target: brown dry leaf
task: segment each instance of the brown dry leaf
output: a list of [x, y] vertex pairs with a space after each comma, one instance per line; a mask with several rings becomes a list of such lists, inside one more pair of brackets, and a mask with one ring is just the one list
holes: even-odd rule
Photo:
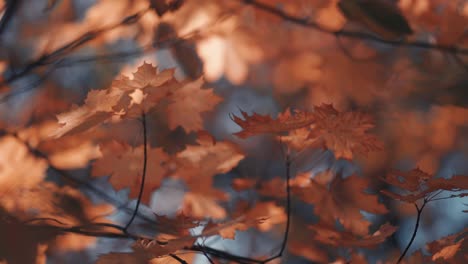
[[329, 263], [329, 255], [328, 257], [329, 250], [325, 248], [317, 242], [312, 239], [314, 235], [312, 230], [308, 228], [308, 224], [304, 220], [303, 218], [297, 217], [291, 217], [291, 226], [287, 245], [288, 249], [291, 253], [302, 257], [308, 260], [313, 263]]
[[319, 216], [322, 222], [335, 222], [336, 219], [343, 225], [345, 229], [362, 236], [367, 235], [369, 226], [372, 225], [370, 221], [366, 220], [360, 212], [360, 210], [376, 214], [385, 214], [387, 210], [384, 205], [379, 203], [376, 195], [366, 193], [366, 190], [369, 186], [369, 180], [354, 175], [344, 179], [338, 175], [328, 184], [321, 184], [313, 179], [310, 180], [310, 184], [305, 186], [298, 186], [292, 185], [292, 193], [298, 196], [305, 202], [314, 204], [314, 213]]
[[[144, 158], [144, 151], [142, 146], [134, 148], [127, 144], [113, 141], [102, 144], [100, 147], [101, 153], [101, 157], [93, 163], [92, 176], [104, 176], [111, 175], [109, 181], [117, 191], [125, 188], [130, 188], [129, 198], [137, 198], [142, 180], [142, 174]], [[144, 189], [142, 197], [142, 202], [147, 204], [153, 191], [160, 186], [162, 179], [166, 176], [167, 169], [165, 165], [169, 160], [169, 156], [160, 148], [152, 148], [148, 146], [146, 176]]]
[[308, 126], [315, 121], [315, 117], [311, 113], [303, 111], [297, 110], [292, 113], [288, 108], [284, 113], [280, 113], [277, 119], [273, 119], [267, 115], [260, 115], [254, 112], [252, 116], [250, 116], [245, 112], [241, 110], [241, 112], [243, 119], [235, 115], [231, 115], [231, 119], [242, 128], [242, 131], [233, 134], [241, 138], [245, 138], [261, 134], [273, 134], [282, 133], [297, 129]]
[[321, 222], [321, 223], [308, 227], [315, 232], [314, 239], [324, 244], [331, 245], [337, 247], [351, 247], [370, 248], [374, 248], [382, 243], [397, 230], [397, 227], [391, 225], [387, 223], [381, 226], [377, 231], [372, 234], [368, 235], [357, 236], [350, 232], [341, 232], [337, 230], [333, 227], [328, 224]]
[[206, 235], [210, 235], [211, 233], [215, 233], [219, 235], [224, 239], [235, 239], [236, 231], [244, 231], [252, 227], [254, 227], [263, 232], [269, 231], [276, 225], [285, 223], [287, 217], [283, 207], [279, 207], [273, 202], [259, 202], [254, 206], [245, 211], [246, 204], [241, 203], [237, 207], [237, 211], [232, 215], [236, 218], [234, 220], [226, 223], [214, 224], [216, 223], [210, 223], [203, 232]]
[[47, 162], [43, 159], [35, 157], [22, 142], [11, 136], [4, 136], [0, 138], [0, 147], [1, 151], [0, 160], [0, 192], [2, 196], [0, 203], [5, 206], [10, 202], [14, 203], [14, 195], [11, 196], [12, 201], [6, 198], [9, 192], [15, 192], [21, 189], [29, 189], [34, 187], [41, 182], [42, 182], [45, 177], [45, 173], [48, 166]]
[[354, 154], [366, 154], [369, 152], [383, 149], [383, 144], [373, 135], [367, 133], [367, 131], [375, 126], [375, 124], [371, 116], [360, 112], [339, 112], [331, 105], [327, 104], [323, 104], [314, 108], [313, 116], [315, 121], [312, 126], [312, 130], [308, 137], [322, 142], [326, 148], [334, 152], [336, 158], [352, 159]]
[[205, 136], [197, 138], [199, 145], [190, 145], [184, 150], [176, 154], [174, 168], [169, 174], [174, 177], [183, 179], [185, 183], [189, 188], [189, 192], [185, 194], [182, 206], [184, 213], [196, 218], [210, 217], [218, 219], [226, 217], [226, 212], [216, 201], [226, 199], [226, 193], [215, 189], [213, 186], [213, 177], [218, 174], [228, 172], [238, 164], [244, 157], [242, 151], [233, 143], [226, 141], [219, 142], [213, 141], [213, 137], [208, 137], [205, 132]]
[[[399, 188], [408, 193], [409, 194], [400, 194], [386, 190], [380, 191], [384, 194], [394, 199], [409, 203], [413, 203], [420, 199], [427, 197], [427, 195], [437, 190], [458, 191], [468, 190], [468, 177], [463, 175], [455, 175], [448, 179], [442, 178], [434, 178], [433, 175], [430, 175], [417, 168], [407, 172], [404, 172], [396, 170], [381, 178], [384, 181], [389, 184]], [[465, 192], [460, 194], [454, 195], [451, 197], [462, 197], [467, 195]]]
[[437, 263], [448, 263], [452, 264], [459, 263], [465, 263], [468, 259], [468, 250], [467, 252], [468, 245], [466, 237], [468, 234], [468, 228], [466, 228], [458, 233], [443, 238], [432, 242], [427, 245], [429, 251], [432, 255], [432, 261], [435, 261]]
[[216, 174], [227, 173], [239, 163], [245, 156], [238, 146], [231, 142], [225, 141], [217, 142], [213, 142], [212, 138], [206, 137], [198, 138], [198, 145], [190, 145], [184, 150], [176, 154], [176, 166], [175, 170], [172, 174], [173, 176], [184, 179], [186, 184], [189, 186], [191, 192], [194, 192], [205, 195], [213, 194], [212, 179]]
[[137, 240], [133, 245], [133, 250], [145, 255], [150, 259], [167, 256], [169, 254], [178, 252], [183, 252], [183, 249], [189, 247], [193, 245], [197, 238], [191, 236], [177, 237], [173, 237], [165, 236], [164, 240], [159, 240], [157, 237], [155, 240], [141, 239]]
[[170, 98], [170, 102], [167, 108], [167, 115], [169, 127], [171, 129], [175, 129], [180, 126], [188, 133], [194, 131], [203, 130], [203, 122], [201, 114], [211, 110], [222, 101], [222, 98], [214, 94], [212, 89], [202, 89], [203, 79], [201, 78], [192, 82], [183, 83], [182, 86], [174, 91]]
[[201, 193], [189, 192], [184, 195], [182, 206], [182, 211], [186, 214], [192, 217], [201, 219], [203, 218], [220, 219], [224, 219], [226, 216], [226, 211], [222, 206], [217, 203], [218, 197], [219, 196], [223, 197], [221, 193], [214, 195], [205, 194]]
[[291, 131], [288, 135], [282, 136], [277, 137], [280, 141], [285, 143], [290, 148], [299, 152], [306, 149], [310, 149], [323, 147], [323, 142], [319, 141], [314, 138], [309, 138], [310, 132], [310, 128], [308, 127], [303, 127], [305, 128], [301, 128]]
[[[137, 112], [139, 116], [143, 111], [147, 111], [158, 104], [160, 100], [169, 95], [169, 91], [180, 84], [173, 79], [174, 70], [168, 70], [158, 73], [157, 68], [145, 62], [133, 75], [133, 79], [123, 76], [118, 77], [108, 89], [90, 91], [87, 96], [84, 105], [77, 107], [66, 113], [59, 114], [57, 118], [62, 127], [58, 128], [52, 135], [56, 138], [71, 134], [82, 132], [94, 127], [106, 121], [114, 115], [120, 116]], [[138, 111], [133, 108], [137, 107]]]
[[200, 226], [200, 221], [192, 217], [186, 215], [183, 211], [179, 211], [179, 213], [174, 217], [168, 217], [163, 215], [159, 215], [155, 214], [157, 219], [156, 220], [157, 224], [156, 228], [160, 233], [173, 236], [186, 236], [190, 235], [190, 229]]

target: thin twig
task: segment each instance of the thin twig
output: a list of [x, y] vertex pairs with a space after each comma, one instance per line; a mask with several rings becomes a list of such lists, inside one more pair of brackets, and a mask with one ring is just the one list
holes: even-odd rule
[[0, 90], [6, 85], [26, 75], [31, 72], [37, 68], [48, 64], [53, 63], [56, 58], [62, 57], [67, 54], [68, 54], [84, 44], [98, 37], [99, 35], [117, 28], [121, 26], [127, 26], [131, 24], [135, 23], [149, 10], [146, 8], [124, 18], [120, 21], [115, 24], [103, 27], [99, 29], [86, 32], [75, 39], [66, 43], [60, 47], [53, 51], [47, 54], [44, 54], [37, 59], [33, 61], [26, 65], [23, 69], [18, 72], [13, 74], [4, 80], [0, 82]]
[[[91, 184], [85, 181], [76, 178], [72, 175], [66, 171], [56, 167], [51, 161], [47, 154], [33, 147], [27, 142], [22, 139], [15, 133], [9, 133], [8, 131], [0, 130], [0, 135], [3, 136], [9, 135], [17, 139], [21, 143], [26, 146], [29, 152], [36, 157], [44, 160], [47, 164], [50, 170], [58, 174], [59, 176], [72, 183], [85, 188], [89, 190], [95, 194], [101, 197], [104, 201], [108, 202], [117, 207], [125, 209], [125, 212], [133, 214], [135, 210], [128, 208], [127, 203], [123, 203], [113, 198], [103, 191]], [[142, 214], [138, 213], [137, 216], [141, 219], [151, 224], [156, 224], [155, 220]]]
[[184, 264], [188, 264], [185, 260], [174, 254], [170, 254], [168, 255], [179, 262], [179, 263]]
[[290, 179], [291, 175], [291, 161], [290, 156], [288, 153], [286, 156], [286, 212], [287, 216], [286, 221], [286, 225], [283, 239], [280, 250], [278, 254], [263, 261], [262, 263], [266, 263], [278, 258], [282, 257], [283, 254], [286, 248], [289, 232], [290, 228], [291, 208]]
[[142, 177], [139, 192], [135, 209], [129, 221], [125, 227], [124, 230], [126, 232], [128, 228], [129, 228], [136, 216], [140, 205], [144, 189], [146, 176], [147, 164], [147, 129], [146, 118], [146, 114], [144, 111], [142, 114], [143, 141], [143, 160]]
[[348, 38], [361, 39], [394, 46], [403, 46], [416, 48], [437, 50], [454, 54], [459, 54], [468, 55], [468, 49], [454, 46], [433, 44], [427, 42], [417, 41], [413, 41], [387, 40], [368, 33], [344, 30], [336, 31], [331, 31], [310, 20], [309, 18], [303, 18], [297, 17], [270, 5], [254, 0], [239, 0], [247, 5], [251, 5], [256, 8], [264, 11], [290, 22], [306, 27], [313, 28], [323, 33], [336, 35], [336, 37], [340, 36]]
[[397, 262], [397, 264], [401, 262], [411, 246], [414, 241], [415, 238], [419, 227], [421, 216], [423, 210], [428, 201], [429, 200], [424, 199], [424, 201], [420, 209], [416, 203], [414, 203], [414, 204], [417, 211], [417, 217], [414, 230], [412, 236], [405, 249], [399, 258]]

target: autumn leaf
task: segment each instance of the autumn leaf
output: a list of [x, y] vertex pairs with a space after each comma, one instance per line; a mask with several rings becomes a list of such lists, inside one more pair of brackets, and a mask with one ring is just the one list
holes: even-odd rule
[[432, 242], [427, 245], [428, 250], [432, 255], [432, 261], [435, 261], [437, 263], [462, 263], [466, 262], [468, 255], [466, 250], [468, 245], [467, 241], [468, 229], [466, 228], [460, 232], [456, 234], [451, 235]]
[[308, 112], [297, 110], [292, 112], [288, 109], [283, 113], [279, 114], [277, 119], [273, 119], [267, 115], [260, 115], [256, 113], [250, 116], [245, 112], [241, 110], [241, 112], [243, 119], [235, 115], [231, 115], [231, 119], [242, 128], [242, 131], [233, 134], [241, 138], [245, 138], [261, 134], [275, 134], [282, 133], [301, 128], [312, 124], [315, 120], [313, 115]]
[[[387, 190], [381, 190], [382, 193], [394, 199], [409, 203], [414, 203], [420, 199], [425, 198], [430, 194], [437, 190], [456, 191], [468, 190], [468, 177], [463, 175], [455, 175], [448, 179], [442, 178], [435, 178], [431, 175], [426, 173], [418, 168], [406, 172], [395, 170], [387, 174], [387, 176], [380, 178], [385, 182], [402, 190], [408, 194], [400, 194]], [[457, 195], [453, 195], [452, 197], [462, 197], [467, 195], [465, 192]]]
[[175, 163], [175, 169], [171, 174], [173, 177], [182, 178], [189, 187], [190, 191], [206, 195], [214, 194], [212, 185], [214, 176], [221, 173], [226, 173], [236, 166], [245, 156], [239, 147], [232, 142], [226, 141], [213, 142], [212, 138], [208, 137], [202, 137], [197, 140], [198, 145], [190, 145], [186, 147], [186, 149], [176, 154]]
[[314, 239], [324, 244], [331, 245], [337, 247], [349, 247], [370, 248], [374, 248], [383, 242], [397, 230], [397, 228], [387, 223], [383, 225], [376, 231], [372, 234], [367, 235], [357, 236], [351, 232], [343, 231], [339, 231], [329, 224], [321, 222], [321, 223], [310, 226], [308, 227], [315, 232]]
[[374, 122], [370, 115], [358, 112], [339, 112], [331, 105], [323, 104], [314, 108], [313, 116], [315, 121], [312, 125], [312, 128], [308, 138], [321, 142], [325, 148], [334, 152], [336, 158], [352, 159], [354, 154], [366, 154], [369, 152], [383, 149], [382, 143], [373, 135], [367, 133], [367, 131], [375, 126]]
[[174, 236], [186, 236], [190, 235], [190, 229], [196, 228], [196, 227], [200, 226], [200, 220], [190, 217], [186, 215], [180, 210], [175, 217], [170, 217], [162, 215], [156, 215], [156, 229], [163, 234]]
[[89, 92], [83, 106], [78, 107], [76, 106], [72, 110], [66, 113], [59, 114], [57, 117], [58, 121], [62, 126], [52, 134], [56, 138], [71, 134], [83, 132], [100, 124], [108, 120], [115, 115], [120, 116], [129, 115], [137, 110], [137, 115], [141, 115], [143, 111], [148, 111], [159, 103], [164, 98], [170, 94], [170, 90], [179, 84], [173, 80], [174, 70], [166, 70], [159, 73], [157, 68], [145, 62], [133, 75], [133, 79], [123, 76], [117, 78], [112, 84], [110, 88], [103, 90], [94, 90]]
[[230, 239], [234, 240], [235, 236], [238, 231], [244, 231], [250, 228], [256, 228], [263, 232], [271, 231], [274, 226], [285, 222], [287, 217], [283, 208], [277, 205], [273, 202], [258, 202], [253, 206], [248, 207], [246, 203], [241, 202], [237, 206], [235, 211], [231, 216], [234, 220], [219, 223], [215, 223], [210, 221], [203, 231], [202, 235], [206, 236], [217, 235], [221, 236], [224, 239]]
[[[112, 185], [117, 191], [125, 188], [130, 188], [129, 198], [137, 198], [139, 193], [140, 188], [142, 181], [142, 172], [144, 157], [143, 146], [133, 148], [127, 144], [114, 141], [106, 143], [100, 145], [102, 156], [93, 163], [92, 176], [111, 176], [109, 180]], [[170, 159], [168, 155], [160, 148], [152, 148], [148, 147], [147, 160], [148, 158], [145, 182], [142, 198], [142, 202], [147, 204], [153, 191], [160, 186], [161, 182], [166, 175], [167, 169], [165, 165]]]
[[353, 159], [353, 154], [366, 154], [371, 151], [382, 150], [382, 144], [375, 136], [367, 133], [368, 130], [374, 127], [374, 122], [370, 115], [358, 112], [339, 112], [331, 105], [325, 103], [320, 106], [316, 106], [313, 112], [308, 112], [297, 110], [292, 113], [288, 110], [280, 114], [276, 120], [267, 115], [260, 115], [255, 113], [251, 116], [242, 110], [241, 113], [244, 119], [231, 114], [231, 119], [242, 128], [242, 131], [235, 133], [236, 136], [243, 138], [261, 134], [279, 134], [289, 132], [287, 135], [281, 135], [280, 140], [284, 142], [293, 149], [299, 150], [322, 147], [333, 151], [337, 158]]
[[186, 82], [182, 84], [182, 86], [174, 91], [170, 98], [170, 102], [166, 109], [167, 113], [169, 128], [174, 129], [180, 126], [187, 132], [194, 132], [203, 129], [203, 122], [201, 114], [211, 110], [222, 101], [222, 98], [213, 93], [213, 89], [202, 89], [203, 79], [200, 78], [192, 82]]
[[366, 235], [371, 222], [365, 219], [360, 210], [376, 214], [385, 214], [387, 210], [384, 205], [379, 203], [377, 196], [367, 193], [366, 190], [369, 186], [369, 181], [364, 178], [359, 177], [355, 175], [350, 176], [344, 179], [338, 175], [333, 178], [329, 184], [320, 183], [311, 178], [309, 185], [296, 186], [292, 185], [292, 194], [296, 195], [306, 203], [310, 203], [314, 205], [314, 213], [320, 217], [320, 221], [325, 222], [335, 222], [336, 219], [343, 225], [345, 229], [359, 235]]
[[173, 177], [182, 179], [190, 190], [185, 194], [182, 207], [184, 212], [194, 217], [202, 217], [207, 216], [219, 219], [225, 217], [225, 210], [217, 204], [217, 200], [223, 200], [227, 198], [226, 194], [218, 190], [213, 187], [213, 177], [218, 174], [228, 172], [233, 168], [244, 158], [244, 154], [234, 143], [226, 141], [217, 142], [213, 141], [213, 137], [205, 136], [198, 138], [198, 145], [190, 145], [184, 150], [176, 154], [174, 168], [169, 174]]

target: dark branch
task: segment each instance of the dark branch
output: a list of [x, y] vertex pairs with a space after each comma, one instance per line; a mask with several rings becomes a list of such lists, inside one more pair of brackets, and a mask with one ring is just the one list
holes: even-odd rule
[[88, 31], [75, 39], [63, 45], [57, 49], [52, 52], [47, 54], [43, 54], [42, 56], [26, 65], [23, 69], [18, 72], [13, 74], [1, 82], [0, 83], [0, 90], [6, 85], [16, 80], [25, 76], [37, 68], [48, 64], [52, 63], [59, 58], [63, 58], [64, 55], [68, 54], [84, 44], [94, 39], [100, 35], [107, 32], [117, 28], [121, 26], [126, 26], [133, 23], [136, 23], [138, 20], [148, 9], [144, 9], [129, 16], [123, 19], [119, 22], [113, 25], [107, 26], [100, 29]]
[[145, 181], [146, 177], [147, 163], [147, 128], [146, 119], [146, 115], [143, 111], [142, 116], [143, 140], [143, 160], [142, 177], [137, 201], [135, 209], [129, 221], [125, 227], [124, 230], [125, 231], [129, 228], [136, 216], [140, 205], [144, 189]]
[[416, 237], [420, 222], [422, 212], [424, 208], [428, 201], [425, 198], [424, 201], [420, 209], [416, 203], [414, 204], [417, 211], [417, 217], [414, 230], [412, 236], [405, 249], [399, 258], [397, 262], [397, 264], [401, 262], [410, 248], [415, 238]]
[[[49, 169], [56, 173], [63, 178], [73, 184], [84, 187], [100, 197], [105, 201], [112, 204], [118, 208], [123, 208], [127, 213], [131, 214], [135, 213], [133, 209], [128, 208], [126, 203], [123, 203], [113, 198], [103, 191], [91, 184], [85, 181], [76, 178], [65, 170], [60, 169], [54, 166], [50, 160], [47, 154], [33, 147], [27, 142], [23, 140], [17, 135], [13, 133], [9, 133], [6, 131], [0, 131], [0, 136], [9, 135], [15, 137], [18, 141], [26, 146], [31, 154], [46, 161], [49, 167]], [[156, 224], [155, 220], [142, 214], [138, 213], [137, 216], [141, 219], [151, 224]]]
[[337, 37], [343, 37], [357, 39], [367, 40], [379, 43], [395, 46], [401, 46], [436, 50], [453, 54], [468, 55], [468, 49], [449, 45], [444, 45], [432, 44], [427, 42], [417, 41], [386, 40], [374, 35], [368, 33], [344, 30], [336, 31], [331, 31], [310, 20], [309, 18], [301, 18], [290, 14], [270, 5], [254, 0], [239, 0], [247, 5], [251, 5], [256, 8], [264, 11], [290, 22], [306, 27], [315, 29], [321, 32], [334, 35]]
[[21, 0], [7, 0], [5, 4], [6, 6], [4, 13], [0, 21], [0, 36], [1, 36], [8, 26], [8, 25], [11, 21], [11, 20], [18, 9], [21, 3]]

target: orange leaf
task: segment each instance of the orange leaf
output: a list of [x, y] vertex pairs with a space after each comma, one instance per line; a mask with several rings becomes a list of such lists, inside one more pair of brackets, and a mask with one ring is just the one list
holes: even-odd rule
[[304, 111], [296, 110], [292, 114], [288, 108], [284, 113], [280, 113], [277, 119], [273, 119], [267, 115], [260, 115], [254, 112], [252, 116], [250, 116], [245, 112], [241, 110], [241, 113], [244, 119], [242, 119], [235, 115], [231, 115], [231, 119], [242, 128], [242, 131], [235, 133], [235, 135], [241, 138], [245, 138], [261, 134], [274, 134], [281, 133], [307, 126], [314, 122], [314, 117], [309, 113]]
[[335, 153], [335, 157], [339, 158], [352, 159], [354, 153], [366, 154], [371, 151], [382, 150], [382, 144], [375, 136], [367, 133], [368, 130], [374, 127], [374, 122], [370, 115], [357, 112], [339, 112], [331, 105], [327, 104], [323, 104], [315, 108], [313, 114], [315, 121], [312, 130], [309, 135], [309, 138], [322, 141], [324, 146]]
[[[428, 174], [417, 168], [407, 172], [398, 171], [396, 170], [381, 178], [385, 182], [401, 189], [410, 194], [400, 194], [386, 190], [380, 191], [384, 194], [394, 199], [409, 203], [413, 203], [420, 199], [427, 197], [431, 193], [438, 190], [456, 191], [467, 190], [468, 188], [468, 176], [456, 175], [451, 178], [446, 179], [444, 178], [433, 178], [433, 176]], [[462, 197], [467, 195], [462, 193], [451, 197]]]
[[314, 231], [315, 231], [315, 235], [314, 239], [321, 242], [321, 243], [338, 247], [352, 247], [369, 248], [373, 248], [377, 246], [382, 243], [397, 230], [397, 228], [387, 223], [381, 226], [377, 231], [370, 235], [357, 236], [353, 233], [344, 231], [344, 232], [336, 230], [336, 229], [328, 224], [324, 224], [323, 222], [312, 226], [308, 227]]
[[123, 76], [116, 79], [110, 88], [103, 90], [95, 90], [89, 92], [85, 101], [84, 105], [75, 108], [69, 112], [60, 114], [57, 117], [58, 121], [62, 126], [53, 133], [53, 137], [61, 137], [65, 135], [82, 132], [94, 127], [106, 121], [114, 115], [134, 114], [135, 110], [139, 116], [142, 111], [147, 111], [156, 105], [163, 98], [168, 95], [174, 84], [179, 84], [173, 79], [174, 70], [168, 70], [158, 73], [157, 68], [145, 62], [133, 75], [133, 79]]
[[183, 83], [182, 86], [174, 91], [170, 98], [170, 102], [167, 108], [168, 121], [170, 129], [174, 129], [180, 126], [187, 132], [197, 131], [203, 129], [203, 124], [201, 114], [211, 110], [222, 101], [222, 98], [214, 94], [212, 89], [202, 89], [203, 79], [199, 78], [197, 81]]
[[314, 204], [314, 213], [319, 216], [322, 222], [333, 222], [337, 220], [343, 225], [346, 230], [349, 230], [356, 234], [362, 235], [366, 235], [371, 222], [365, 219], [359, 210], [377, 214], [385, 214], [387, 210], [384, 205], [379, 203], [376, 195], [366, 193], [366, 189], [369, 187], [369, 183], [366, 179], [353, 175], [344, 179], [339, 176], [335, 176], [328, 186], [328, 184], [319, 183], [312, 178], [310, 184], [305, 186], [292, 186], [292, 193], [298, 196], [305, 202]]
[[[113, 187], [117, 190], [130, 187], [129, 198], [137, 198], [142, 180], [143, 157], [143, 146], [133, 148], [127, 144], [114, 141], [110, 142], [102, 145], [100, 147], [102, 153], [101, 158], [94, 162], [92, 172], [92, 176], [102, 176], [111, 175], [109, 180]], [[145, 184], [142, 199], [142, 203], [148, 203], [152, 192], [160, 186], [161, 182], [167, 171], [165, 164], [169, 161], [169, 156], [160, 148], [152, 148], [148, 147], [147, 159], [148, 159]]]

